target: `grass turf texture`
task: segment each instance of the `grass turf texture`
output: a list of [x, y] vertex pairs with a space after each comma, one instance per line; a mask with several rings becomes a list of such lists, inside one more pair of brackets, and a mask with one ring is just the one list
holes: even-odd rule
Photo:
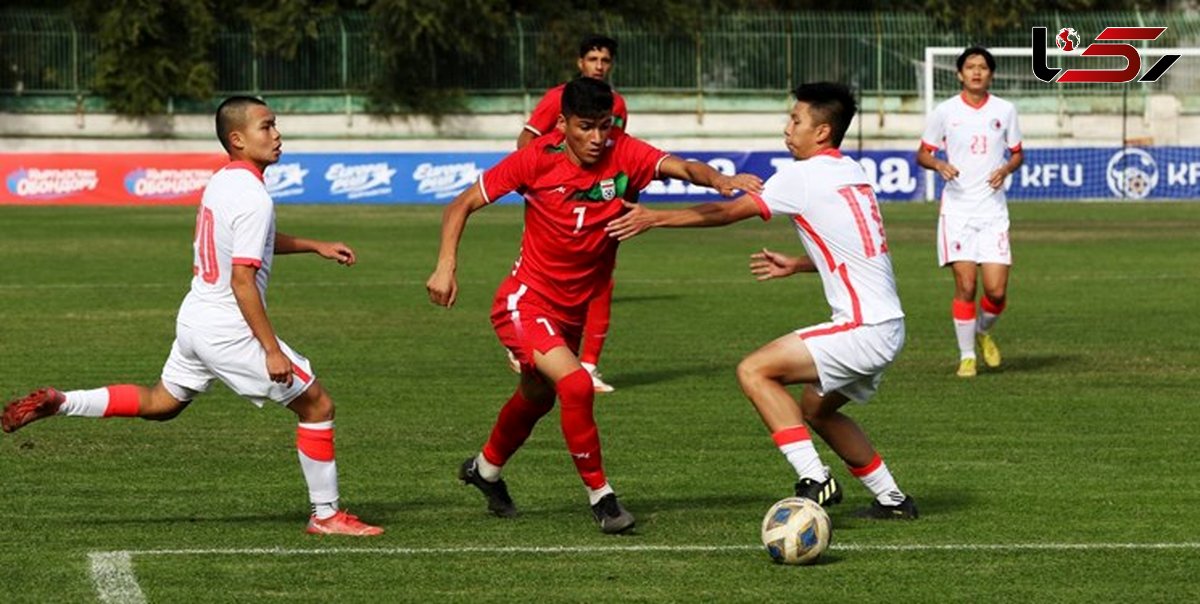
[[[306, 494], [294, 451], [294, 416], [279, 408], [256, 409], [218, 385], [172, 423], [54, 418], [0, 438], [0, 601], [95, 601], [87, 553], [114, 550], [391, 548], [391, 553], [135, 555], [132, 564], [148, 601], [764, 601], [792, 597], [824, 601], [998, 601], [1197, 600], [1200, 549], [882, 550], [876, 546], [1200, 543], [1200, 506], [1196, 505], [1197, 282], [1200, 277], [1200, 204], [1012, 204], [1013, 271], [1009, 307], [995, 332], [1006, 366], [968, 381], [953, 376], [957, 358], [950, 318], [951, 278], [934, 264], [935, 205], [885, 205], [883, 211], [908, 323], [908, 343], [871, 405], [851, 407], [905, 490], [917, 499], [923, 518], [913, 523], [870, 523], [849, 516], [871, 497], [820, 442], [817, 447], [847, 489], [847, 501], [831, 510], [835, 542], [823, 564], [805, 569], [774, 566], [756, 546], [761, 516], [774, 501], [790, 494], [793, 475], [736, 385], [732, 369], [743, 355], [791, 329], [828, 320], [816, 275], [758, 284], [748, 275], [747, 255], [763, 245], [795, 254], [800, 245], [787, 222], [747, 223], [720, 230], [656, 231], [622, 245], [610, 339], [601, 366], [618, 392], [596, 398], [609, 477], [640, 524], [635, 537], [604, 537], [595, 529], [553, 413], [505, 471], [522, 516], [511, 522], [487, 516], [480, 495], [453, 480], [458, 463], [478, 448], [515, 383], [487, 318], [494, 291], [517, 251], [522, 217], [517, 207], [487, 208], [471, 219], [460, 251], [460, 303], [449, 312], [429, 305], [423, 285], [436, 259], [439, 207], [279, 207], [280, 231], [348, 242], [359, 251], [361, 265], [347, 269], [311, 256], [278, 257], [269, 296], [270, 314], [283, 338], [309, 358], [338, 405], [338, 456], [344, 507], [389, 530], [381, 539], [365, 540], [305, 537]], [[194, 210], [187, 208], [50, 208], [0, 207], [0, 397], [14, 397], [45, 383], [68, 389], [156, 381], [173, 337], [174, 314], [188, 286]], [[714, 551], [620, 551], [560, 553], [396, 552], [398, 548], [710, 546], [733, 548]]]

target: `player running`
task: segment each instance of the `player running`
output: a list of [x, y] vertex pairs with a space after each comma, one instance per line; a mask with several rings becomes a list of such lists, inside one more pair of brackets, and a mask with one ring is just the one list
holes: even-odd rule
[[[608, 226], [611, 234], [622, 241], [654, 227], [700, 227], [724, 225], [757, 216], [765, 220], [780, 214], [794, 224], [806, 251], [806, 257], [792, 257], [765, 249], [752, 256], [751, 271], [762, 281], [804, 272], [818, 272], [832, 313], [832, 320], [784, 335], [747, 356], [737, 367], [738, 381], [799, 478], [794, 493], [828, 506], [842, 501], [842, 490], [818, 456], [808, 429], [810, 425], [875, 496], [871, 506], [856, 513], [860, 516], [879, 519], [913, 519], [918, 515], [913, 498], [903, 493], [863, 430], [840, 409], [851, 400], [866, 402], [875, 394], [885, 369], [894, 361], [905, 341], [905, 325], [882, 221], [870, 180], [857, 162], [837, 151], [857, 108], [850, 90], [837, 83], [804, 84], [793, 91], [796, 101], [784, 133], [787, 147], [797, 161], [780, 168], [766, 183], [761, 195], [750, 193], [731, 202], [703, 204], [680, 210], [654, 211], [638, 206]], [[785, 386], [800, 383], [805, 385], [799, 404]]]
[[[606, 287], [590, 303], [586, 313], [580, 357], [581, 365], [590, 373], [596, 393], [614, 392], [614, 387], [604, 381], [598, 369], [599, 359], [606, 340], [610, 323], [614, 281], [610, 280]], [[580, 76], [606, 81], [614, 65], [617, 46], [616, 40], [603, 36], [590, 36], [583, 39], [579, 47], [577, 66]], [[517, 149], [523, 148], [536, 138], [555, 129], [561, 109], [561, 100], [565, 83], [547, 91], [536, 106], [517, 139]], [[629, 119], [624, 99], [614, 89], [613, 122], [609, 137], [615, 139], [623, 135]], [[519, 361], [509, 353], [510, 364], [515, 372], [519, 372]]]
[[312, 252], [350, 267], [357, 260], [354, 251], [343, 243], [304, 239], [275, 231], [275, 209], [263, 182], [263, 170], [280, 159], [281, 141], [274, 114], [261, 99], [240, 96], [226, 99], [216, 112], [216, 132], [231, 161], [213, 176], [203, 194], [196, 221], [192, 286], [178, 311], [175, 340], [156, 386], [114, 385], [99, 389], [64, 391], [45, 387], [7, 405], [0, 419], [4, 432], [13, 432], [34, 421], [56, 415], [96, 418], [135, 417], [158, 421], [172, 420], [217, 379], [260, 408], [267, 400], [285, 406], [299, 417], [296, 440], [300, 464], [308, 487], [312, 510], [306, 531], [311, 534], [380, 535], [384, 529], [364, 523], [340, 507], [334, 447], [334, 403], [315, 375], [308, 360], [278, 338], [265, 310], [265, 296], [274, 255]]
[[[920, 166], [937, 171], [946, 181], [939, 214], [937, 248], [940, 266], [950, 266], [955, 280], [952, 316], [960, 354], [958, 377], [974, 377], [977, 373], [975, 346], [977, 342], [985, 365], [994, 368], [1001, 365], [1001, 354], [990, 332], [1006, 305], [1006, 293], [1011, 261], [1008, 212], [1004, 187], [1005, 179], [1023, 163], [1022, 140], [1016, 108], [1013, 104], [989, 93], [995, 70], [995, 60], [988, 50], [978, 47], [964, 49], [957, 59], [958, 77], [962, 84], [962, 93], [939, 104], [930, 116], [917, 153], [917, 161]], [[978, 315], [975, 307], [977, 272], [981, 275], [984, 290]], [[941, 147], [945, 147], [947, 159], [943, 162], [932, 154]]]
[[557, 131], [538, 138], [484, 173], [477, 183], [454, 199], [444, 211], [438, 263], [426, 286], [432, 303], [452, 307], [458, 295], [456, 276], [458, 244], [469, 215], [509, 192], [520, 191], [525, 197], [525, 222], [521, 251], [510, 276], [499, 286], [490, 317], [502, 344], [520, 361], [520, 384], [504, 406], [481, 452], [463, 461], [458, 478], [482, 491], [492, 512], [503, 517], [515, 516], [516, 510], [500, 471], [525, 441], [538, 421], [552, 409], [556, 395], [561, 403], [561, 426], [569, 452], [586, 489], [593, 514], [603, 533], [621, 533], [633, 527], [636, 519], [621, 506], [603, 468], [599, 432], [593, 416], [594, 391], [591, 378], [576, 356], [589, 303], [610, 282], [619, 243], [606, 235], [605, 226], [627, 211], [623, 203], [656, 178], [667, 176], [714, 188], [727, 197], [736, 189], [758, 191], [762, 181], [753, 175], [724, 176], [706, 164], [681, 160], [629, 135], [612, 140], [614, 94], [606, 83], [586, 76], [569, 82], [564, 88]]

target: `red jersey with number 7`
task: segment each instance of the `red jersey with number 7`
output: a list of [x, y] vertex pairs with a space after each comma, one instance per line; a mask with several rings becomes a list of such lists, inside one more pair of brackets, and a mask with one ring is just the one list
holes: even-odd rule
[[600, 160], [590, 166], [578, 166], [570, 160], [563, 134], [552, 133], [511, 154], [483, 174], [478, 183], [485, 200], [489, 203], [510, 192], [519, 192], [525, 199], [524, 228], [520, 254], [514, 265], [513, 275], [521, 282], [563, 307], [575, 307], [586, 303], [610, 281], [619, 241], [608, 236], [604, 228], [613, 220], [627, 212], [621, 200], [635, 200], [637, 193], [657, 177], [660, 164], [669, 154], [635, 138], [626, 135], [610, 141]]

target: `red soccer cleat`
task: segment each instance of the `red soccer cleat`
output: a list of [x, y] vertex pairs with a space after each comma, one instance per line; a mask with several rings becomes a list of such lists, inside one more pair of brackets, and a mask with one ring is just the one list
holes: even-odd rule
[[335, 515], [323, 520], [319, 520], [314, 515], [310, 517], [306, 530], [307, 534], [329, 535], [375, 536], [383, 533], [385, 529], [361, 522], [358, 517], [340, 509]]
[[56, 414], [60, 407], [65, 401], [65, 395], [53, 388], [43, 388], [29, 394], [23, 398], [12, 401], [4, 408], [3, 413], [0, 417], [0, 428], [6, 433], [14, 432], [20, 428], [34, 421]]

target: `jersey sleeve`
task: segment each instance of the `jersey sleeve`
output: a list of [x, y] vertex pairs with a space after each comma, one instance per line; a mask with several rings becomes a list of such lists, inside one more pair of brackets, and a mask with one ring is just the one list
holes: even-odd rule
[[271, 228], [273, 219], [273, 205], [264, 190], [260, 195], [255, 195], [253, 201], [242, 205], [240, 211], [233, 216], [231, 226], [233, 242], [232, 253], [232, 264], [260, 267], [263, 261], [263, 254]]
[[556, 126], [558, 117], [561, 112], [562, 86], [549, 90], [536, 105], [525, 125], [525, 129], [531, 132], [537, 137], [548, 133]]
[[649, 185], [651, 181], [658, 177], [661, 164], [670, 154], [634, 137], [624, 136], [619, 144], [624, 166], [628, 170], [629, 182], [627, 190], [631, 193], [639, 191]]
[[530, 184], [536, 161], [539, 145], [531, 144], [508, 155], [497, 164], [483, 173], [478, 182], [485, 201], [489, 204], [503, 196]]
[[613, 123], [613, 129], [619, 132], [615, 135], [610, 135], [610, 138], [616, 138], [625, 134], [628, 123], [628, 113], [625, 101], [622, 96], [614, 92]]
[[797, 162], [786, 166], [779, 170], [765, 182], [762, 194], [756, 197], [756, 201], [761, 201], [759, 210], [764, 210], [762, 215], [765, 221], [775, 214], [796, 215], [803, 215], [806, 209], [807, 188], [801, 163]]
[[1020, 128], [1018, 114], [1015, 105], [1010, 108], [1009, 127], [1006, 134], [1006, 144], [1010, 151], [1014, 153], [1021, 150], [1023, 142], [1022, 135]]
[[942, 147], [945, 136], [945, 115], [940, 105], [929, 115], [925, 130], [921, 138], [921, 145], [926, 149], [932, 152], [936, 151]]

